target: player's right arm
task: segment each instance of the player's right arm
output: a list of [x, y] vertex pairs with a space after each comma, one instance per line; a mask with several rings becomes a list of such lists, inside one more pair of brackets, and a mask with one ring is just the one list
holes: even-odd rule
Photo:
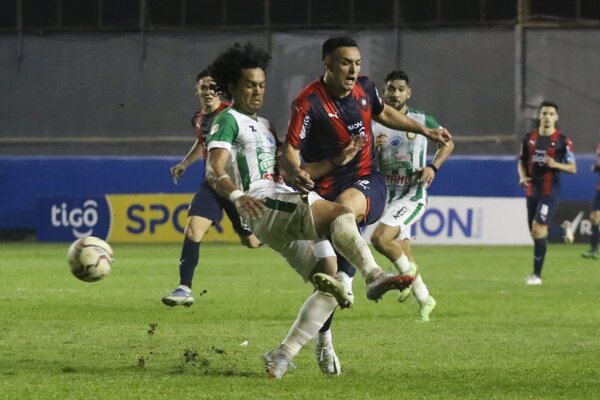
[[230, 152], [234, 141], [237, 137], [239, 129], [234, 117], [226, 113], [219, 114], [213, 124], [207, 139], [208, 153], [205, 178], [211, 187], [222, 197], [229, 200], [234, 203], [239, 214], [243, 217], [253, 219], [261, 216], [265, 206], [261, 201], [244, 193], [234, 182], [228, 174], [226, 168], [230, 158]]

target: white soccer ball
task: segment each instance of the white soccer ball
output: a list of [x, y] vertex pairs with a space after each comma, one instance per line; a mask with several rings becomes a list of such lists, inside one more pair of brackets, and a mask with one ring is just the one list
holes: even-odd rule
[[75, 277], [86, 282], [94, 282], [100, 280], [110, 273], [112, 268], [112, 260], [113, 252], [111, 246], [105, 241], [99, 238], [91, 236], [75, 240], [70, 246], [67, 253], [67, 257], [71, 271]]

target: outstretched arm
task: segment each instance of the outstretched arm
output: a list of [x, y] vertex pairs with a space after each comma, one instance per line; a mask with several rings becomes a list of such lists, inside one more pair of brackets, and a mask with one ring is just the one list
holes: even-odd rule
[[451, 141], [452, 137], [450, 133], [444, 128], [438, 128], [434, 129], [426, 127], [390, 106], [385, 105], [383, 111], [378, 115], [373, 115], [373, 119], [378, 122], [389, 128], [397, 130], [413, 132], [424, 136], [445, 146]]

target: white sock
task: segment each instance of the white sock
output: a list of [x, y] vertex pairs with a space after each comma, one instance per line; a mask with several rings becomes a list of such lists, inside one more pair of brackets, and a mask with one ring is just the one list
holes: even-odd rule
[[420, 274], [417, 274], [416, 278], [412, 285], [414, 295], [420, 304], [422, 304], [427, 301], [429, 297], [429, 293], [428, 289], [423, 280]]
[[398, 260], [394, 261], [393, 263], [394, 265], [401, 274], [406, 274], [411, 271], [409, 260], [407, 256], [403, 253]]
[[356, 225], [354, 214], [348, 213], [336, 218], [332, 223], [330, 228], [331, 232], [332, 242], [336, 250], [356, 268], [361, 272], [362, 276], [366, 279], [375, 272], [382, 269], [377, 265], [367, 244], [360, 234]]
[[342, 283], [346, 289], [352, 291], [352, 286], [353, 278], [348, 275], [343, 271], [338, 271], [336, 275], [337, 277], [341, 279]]
[[297, 317], [285, 338], [279, 348], [286, 358], [291, 361], [294, 357], [306, 343], [316, 336], [319, 331], [327, 320], [338, 304], [334, 297], [328, 294], [318, 291], [314, 291], [307, 299], [302, 306]]
[[316, 336], [315, 337], [315, 343], [317, 347], [323, 347], [332, 341], [332, 334], [331, 329], [326, 330], [328, 331], [322, 332], [318, 332]]

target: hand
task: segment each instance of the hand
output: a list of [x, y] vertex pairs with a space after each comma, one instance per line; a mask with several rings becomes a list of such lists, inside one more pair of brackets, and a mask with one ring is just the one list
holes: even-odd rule
[[388, 139], [387, 135], [383, 134], [379, 134], [381, 135], [376, 136], [375, 142], [375, 146], [378, 148], [387, 144], [388, 140]]
[[367, 136], [353, 136], [350, 141], [342, 150], [338, 155], [331, 158], [336, 167], [342, 166], [348, 164], [364, 146], [367, 142]]
[[242, 195], [235, 203], [236, 208], [239, 214], [244, 218], [251, 219], [255, 219], [260, 217], [264, 212], [265, 207], [264, 203], [260, 200], [248, 195]]
[[531, 180], [531, 178], [527, 177], [520, 177], [519, 181], [519, 185], [524, 188], [527, 188], [528, 185]]
[[448, 146], [446, 144], [452, 140], [452, 136], [447, 129], [443, 128], [439, 128], [435, 129], [425, 128], [427, 135], [428, 138], [444, 146]]
[[178, 163], [178, 164], [170, 168], [170, 172], [173, 178], [173, 181], [176, 185], [183, 175], [186, 169], [186, 168], [182, 163]]
[[312, 190], [314, 186], [314, 182], [310, 177], [309, 173], [299, 168], [294, 170], [291, 174], [286, 175], [289, 184], [295, 187], [300, 191], [304, 193], [307, 193]]
[[418, 183], [423, 185], [425, 188], [429, 188], [435, 177], [435, 172], [431, 167], [427, 166], [419, 170], [421, 171], [421, 175], [418, 181]]

